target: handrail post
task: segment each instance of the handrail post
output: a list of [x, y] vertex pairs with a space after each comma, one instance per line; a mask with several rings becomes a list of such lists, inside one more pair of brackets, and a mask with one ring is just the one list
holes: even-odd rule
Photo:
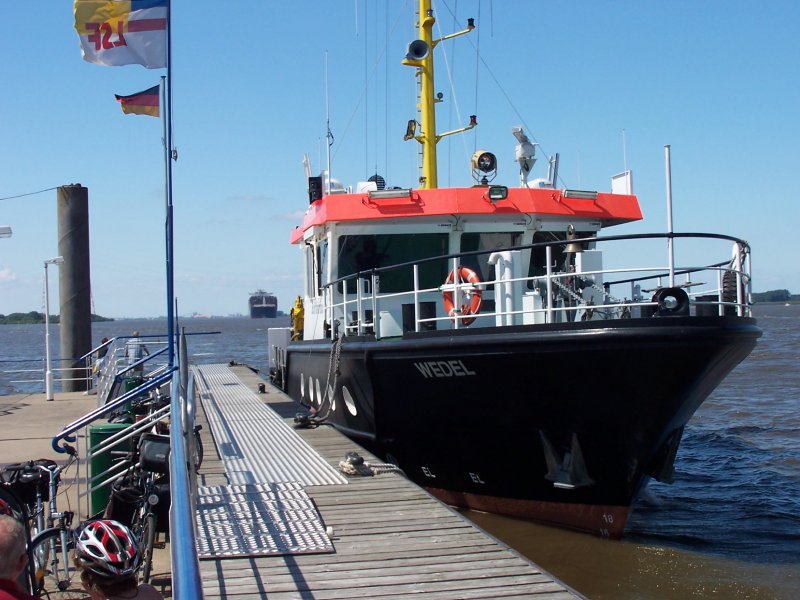
[[553, 298], [552, 275], [552, 250], [550, 245], [545, 246], [546, 262], [546, 274], [547, 278], [546, 282], [547, 302], [546, 323], [553, 323]]
[[415, 332], [421, 332], [420, 320], [421, 316], [420, 311], [419, 277], [419, 265], [415, 263], [413, 266], [413, 277], [414, 289], [413, 294], [414, 310]]

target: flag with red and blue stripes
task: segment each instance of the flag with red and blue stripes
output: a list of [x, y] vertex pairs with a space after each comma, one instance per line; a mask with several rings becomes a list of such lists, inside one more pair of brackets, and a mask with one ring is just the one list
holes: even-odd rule
[[167, 38], [168, 0], [75, 0], [75, 27], [80, 39], [82, 54], [85, 61], [108, 66], [118, 66], [132, 64], [139, 64], [147, 68], [162, 68], [167, 66]]

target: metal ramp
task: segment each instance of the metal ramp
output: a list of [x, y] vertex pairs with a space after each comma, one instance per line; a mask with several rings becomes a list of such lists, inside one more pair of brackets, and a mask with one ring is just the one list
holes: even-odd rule
[[229, 483], [225, 486], [198, 486], [196, 519], [198, 534], [198, 557], [203, 558], [330, 552], [334, 550], [315, 505], [307, 495], [302, 486], [346, 485], [349, 481], [306, 442], [232, 372], [228, 365], [192, 366], [198, 393]]
[[230, 556], [249, 556], [333, 552], [333, 547], [316, 507], [300, 484], [294, 483], [280, 484], [215, 486], [198, 488], [197, 510], [198, 538], [198, 558], [216, 558]]

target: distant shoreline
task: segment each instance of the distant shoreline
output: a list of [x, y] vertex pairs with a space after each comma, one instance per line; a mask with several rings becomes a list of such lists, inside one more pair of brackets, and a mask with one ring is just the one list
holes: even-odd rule
[[[6, 324], [10, 325], [29, 324], [45, 324], [45, 315], [36, 311], [31, 311], [27, 313], [12, 313], [8, 315], [4, 315], [0, 314], [0, 325]], [[91, 317], [91, 322], [103, 322], [114, 321], [115, 319], [92, 314]], [[59, 315], [49, 315], [49, 322], [57, 325], [60, 321]]]

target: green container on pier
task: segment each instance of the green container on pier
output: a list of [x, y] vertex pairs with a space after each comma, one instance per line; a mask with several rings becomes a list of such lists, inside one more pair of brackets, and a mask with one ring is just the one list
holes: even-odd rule
[[[101, 477], [96, 480], [94, 478], [108, 470], [111, 466], [114, 459], [120, 456], [115, 452], [129, 452], [131, 448], [131, 438], [120, 441], [110, 448], [105, 450], [100, 454], [91, 458], [90, 467], [90, 477], [94, 483], [90, 487], [107, 479], [109, 477]], [[132, 425], [125, 423], [106, 423], [89, 426], [89, 446], [92, 448]], [[90, 515], [94, 515], [104, 510], [110, 499], [111, 483], [90, 492]]]

